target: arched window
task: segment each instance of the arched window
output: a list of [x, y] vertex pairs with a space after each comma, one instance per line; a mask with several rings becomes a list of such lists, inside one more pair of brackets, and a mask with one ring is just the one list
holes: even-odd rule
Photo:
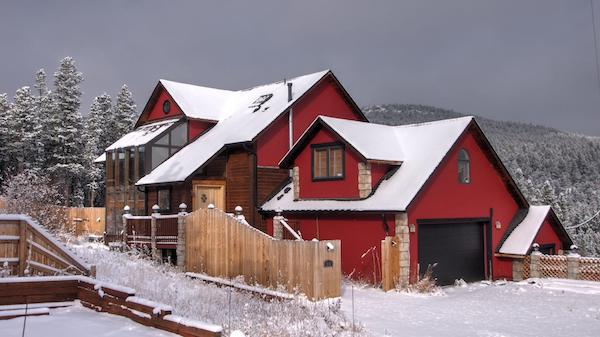
[[461, 149], [458, 156], [458, 178], [460, 183], [466, 184], [470, 183], [470, 161], [468, 152], [465, 149]]

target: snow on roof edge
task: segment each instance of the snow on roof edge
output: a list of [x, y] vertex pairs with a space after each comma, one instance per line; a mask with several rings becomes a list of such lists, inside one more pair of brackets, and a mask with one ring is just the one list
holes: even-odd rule
[[551, 207], [547, 205], [543, 205], [539, 206], [530, 206], [525, 217], [515, 228], [509, 235], [500, 248], [498, 252], [502, 254], [521, 255], [526, 255], [529, 250], [543, 223], [546, 219], [551, 209]]

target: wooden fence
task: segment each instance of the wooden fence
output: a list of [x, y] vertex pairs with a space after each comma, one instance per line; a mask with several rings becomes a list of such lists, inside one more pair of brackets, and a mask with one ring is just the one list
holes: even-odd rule
[[[22, 215], [4, 214], [0, 216], [0, 266], [4, 271], [10, 271], [10, 275], [45, 275], [78, 274], [90, 275], [91, 271], [89, 266], [75, 256], [63, 245], [55, 239], [44, 229], [28, 217]], [[8, 270], [3, 269], [6, 262]]]
[[[83, 306], [97, 311], [126, 317], [138, 323], [184, 336], [197, 337], [221, 336], [222, 327], [172, 315], [172, 310], [169, 306], [151, 301], [135, 296], [135, 289], [102, 283], [88, 277], [72, 276], [62, 276], [64, 277], [26, 278], [0, 278], [0, 305], [13, 305], [43, 303], [67, 305], [63, 302], [72, 301], [78, 299]], [[95, 334], [92, 330], [89, 334]]]
[[68, 230], [78, 236], [84, 234], [88, 234], [103, 235], [105, 228], [105, 207], [70, 207], [68, 210]]
[[258, 284], [272, 288], [283, 286], [290, 292], [298, 291], [313, 299], [337, 297], [341, 296], [341, 248], [340, 241], [302, 241], [278, 240], [217, 209], [199, 209], [190, 214], [186, 219], [185, 236], [185, 266], [187, 271], [204, 273], [223, 278], [234, 278], [242, 276], [247, 284]]
[[382, 283], [382, 287], [384, 291], [388, 291], [397, 287], [400, 280], [400, 251], [397, 246], [401, 238], [388, 236], [381, 242], [382, 261], [381, 259]]

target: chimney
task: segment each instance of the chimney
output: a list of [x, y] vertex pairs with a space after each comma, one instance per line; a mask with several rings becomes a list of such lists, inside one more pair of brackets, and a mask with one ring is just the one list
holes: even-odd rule
[[287, 82], [288, 92], [288, 101], [289, 103], [292, 99], [292, 84], [290, 81], [288, 84]]

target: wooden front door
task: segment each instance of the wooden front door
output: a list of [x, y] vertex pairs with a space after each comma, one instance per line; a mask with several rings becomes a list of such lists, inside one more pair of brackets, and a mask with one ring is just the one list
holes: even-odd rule
[[225, 181], [210, 181], [198, 181], [193, 183], [193, 209], [206, 209], [209, 204], [213, 204], [217, 209], [225, 210]]

